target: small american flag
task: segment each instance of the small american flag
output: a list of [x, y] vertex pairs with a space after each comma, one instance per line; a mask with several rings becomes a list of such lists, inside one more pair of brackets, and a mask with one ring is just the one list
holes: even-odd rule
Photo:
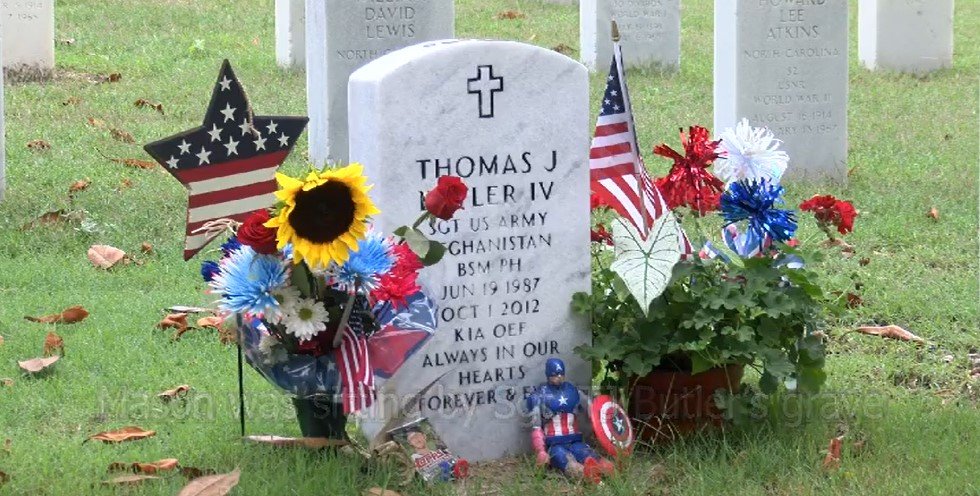
[[341, 380], [341, 395], [345, 414], [366, 409], [373, 403], [374, 391], [374, 375], [368, 350], [367, 340], [354, 332], [349, 326], [344, 326], [342, 344], [335, 350], [334, 354]]
[[[635, 226], [645, 237], [656, 219], [670, 213], [664, 200], [652, 181], [642, 159], [636, 137], [635, 126], [623, 68], [621, 46], [616, 42], [600, 113], [590, 151], [590, 171], [592, 192]], [[681, 231], [678, 236], [682, 255], [686, 257], [693, 251], [687, 236]]]
[[253, 116], [246, 94], [226, 59], [222, 65], [202, 126], [146, 145], [144, 149], [189, 190], [184, 253], [184, 259], [189, 260], [218, 234], [198, 231], [209, 222], [224, 218], [242, 221], [255, 211], [272, 206], [275, 202], [275, 171], [289, 154], [308, 121], [307, 117], [267, 117]]

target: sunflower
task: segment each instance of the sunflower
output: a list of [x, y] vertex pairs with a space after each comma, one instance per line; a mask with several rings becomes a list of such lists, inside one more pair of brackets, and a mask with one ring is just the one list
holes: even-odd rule
[[345, 167], [321, 172], [311, 171], [303, 181], [280, 173], [275, 174], [280, 187], [275, 196], [284, 204], [277, 216], [264, 223], [266, 227], [277, 228], [278, 249], [283, 249], [288, 243], [292, 243], [294, 264], [304, 260], [312, 267], [327, 267], [332, 262], [340, 265], [348, 260], [350, 251], [357, 251], [359, 239], [365, 239], [368, 229], [367, 218], [380, 212], [366, 193], [372, 188], [366, 184], [367, 179], [363, 174], [363, 166], [355, 162]]

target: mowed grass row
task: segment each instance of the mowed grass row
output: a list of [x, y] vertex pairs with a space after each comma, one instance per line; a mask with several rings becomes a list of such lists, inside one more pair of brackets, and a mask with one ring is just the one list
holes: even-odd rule
[[[178, 458], [183, 465], [227, 471], [239, 466], [244, 473], [237, 494], [358, 494], [369, 486], [392, 486], [400, 478], [395, 467], [348, 457], [246, 446], [238, 442], [235, 354], [209, 331], [193, 331], [177, 342], [154, 327], [166, 305], [208, 305], [195, 264], [180, 258], [186, 197], [184, 189], [161, 169], [137, 170], [105, 158], [146, 158], [139, 145], [199, 124], [221, 59], [229, 58], [247, 88], [257, 114], [305, 114], [305, 76], [275, 68], [272, 0], [244, 0], [237, 2], [79, 0], [56, 5], [56, 38], [75, 38], [75, 44], [57, 46], [58, 75], [51, 83], [6, 85], [7, 190], [0, 214], [0, 378], [13, 378], [13, 386], [0, 386], [0, 469], [11, 477], [0, 494], [111, 494], [118, 490], [100, 486], [109, 463]], [[848, 291], [859, 281], [865, 305], [830, 330], [827, 394], [804, 406], [788, 401], [755, 425], [644, 452], [602, 489], [580, 489], [552, 473], [537, 472], [529, 461], [478, 467], [467, 494], [667, 494], [977, 494], [980, 453], [978, 382], [970, 379], [967, 354], [980, 346], [978, 333], [977, 90], [980, 3], [957, 2], [955, 68], [922, 78], [866, 72], [856, 64], [856, 22], [852, 22], [849, 124], [851, 177], [848, 186], [789, 185], [790, 204], [824, 191], [853, 200], [862, 212], [850, 241], [858, 247], [856, 257], [832, 259], [824, 263], [832, 285]], [[677, 127], [711, 123], [712, 1], [686, 0], [683, 5], [683, 61], [679, 74], [630, 72], [629, 79], [641, 140], [649, 166], [662, 175], [670, 164], [648, 153], [659, 141], [677, 145]], [[576, 8], [528, 0], [458, 0], [456, 29], [460, 37], [515, 39], [548, 47], [579, 47]], [[246, 373], [250, 432], [298, 435], [289, 402], [252, 371]], [[45, 333], [54, 330], [65, 339], [67, 353], [48, 376], [32, 378], [21, 375], [15, 361], [40, 355]], [[854, 325], [873, 321], [903, 325], [931, 342], [922, 347], [850, 333]], [[142, 262], [104, 272], [91, 268], [84, 253], [95, 243], [111, 244], [133, 254]], [[154, 438], [121, 445], [82, 443], [91, 433], [133, 424], [159, 432]], [[83, 304], [92, 315], [80, 324], [55, 326], [26, 322], [22, 316], [50, 313]], [[39, 214], [56, 209], [83, 213], [86, 221], [21, 229]], [[820, 467], [829, 438], [846, 431], [842, 468], [828, 473]], [[172, 475], [125, 491], [137, 494], [175, 494], [185, 480]], [[164, 405], [154, 395], [184, 382], [195, 388], [186, 402]], [[305, 136], [284, 166], [289, 172], [304, 169]], [[451, 494], [452, 488], [399, 487], [403, 494]], [[140, 97], [163, 104], [164, 114], [132, 105]], [[137, 145], [113, 140], [109, 127], [131, 132]], [[71, 197], [66, 192], [73, 181], [88, 178], [92, 185]], [[30, 152], [26, 143], [40, 138], [51, 144], [50, 151]], [[121, 73], [120, 82], [95, 84], [93, 75]], [[498, 11], [523, 11], [525, 18], [500, 21]], [[593, 77], [593, 103], [602, 89], [604, 74]], [[142, 242], [153, 244], [153, 254], [138, 253]], [[940, 213], [938, 221], [925, 215], [934, 206]], [[805, 222], [802, 237], [818, 234]]]

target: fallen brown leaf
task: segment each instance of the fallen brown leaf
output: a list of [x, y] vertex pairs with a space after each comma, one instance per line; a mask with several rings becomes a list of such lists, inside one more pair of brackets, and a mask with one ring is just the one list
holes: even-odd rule
[[[156, 162], [138, 159], [134, 159], [130, 158], [122, 159], [106, 157], [109, 160], [113, 162], [122, 164], [129, 167], [140, 169], [151, 169], [157, 166]], [[131, 180], [127, 186], [127, 187], [132, 186]], [[128, 179], [122, 181], [125, 183]]]
[[116, 128], [110, 128], [110, 134], [115, 140], [131, 144], [135, 144], [135, 139], [132, 134], [124, 130]]
[[207, 475], [212, 475], [216, 474], [216, 471], [212, 469], [202, 469], [194, 467], [187, 467], [181, 466], [179, 469], [180, 473], [185, 477], [192, 479], [198, 478]]
[[140, 475], [125, 475], [123, 476], [119, 476], [102, 482], [103, 485], [138, 485], [148, 480], [162, 479], [158, 476]]
[[92, 245], [87, 252], [87, 257], [94, 266], [104, 269], [110, 269], [126, 257], [125, 252], [109, 245]]
[[134, 184], [132, 180], [128, 178], [124, 178], [120, 183], [118, 187], [117, 185], [116, 191], [120, 191], [131, 188]]
[[44, 140], [38, 139], [34, 140], [28, 142], [26, 146], [29, 149], [36, 152], [39, 151], [43, 151], [50, 150], [51, 146], [49, 142]]
[[9, 455], [11, 453], [12, 441], [10, 438], [6, 438], [4, 442], [2, 448], [5, 453]]
[[114, 462], [109, 465], [108, 472], [117, 471], [131, 471], [135, 473], [148, 474], [154, 474], [163, 471], [175, 470], [178, 466], [178, 460], [173, 458], [169, 458], [147, 463], [141, 462], [126, 463], [122, 462]]
[[88, 188], [91, 183], [91, 179], [87, 178], [83, 180], [77, 180], [69, 186], [69, 193], [79, 192]]
[[373, 487], [364, 491], [364, 496], [401, 496], [401, 494], [392, 490], [384, 489], [377, 487]]
[[272, 435], [253, 435], [251, 436], [246, 436], [245, 440], [250, 442], [280, 447], [294, 447], [311, 448], [340, 447], [349, 445], [349, 441], [325, 438], [307, 437], [302, 437], [298, 438], [290, 437], [284, 437]]
[[939, 210], [935, 207], [931, 207], [927, 215], [928, 217], [934, 219], [932, 220], [939, 221], [940, 219], [940, 215]]
[[167, 402], [174, 399], [184, 397], [191, 388], [189, 385], [184, 384], [172, 389], [167, 390], [158, 394], [158, 396], [162, 401]]
[[187, 330], [188, 326], [186, 318], [187, 318], [187, 313], [174, 313], [167, 316], [155, 325], [157, 328], [162, 329], [175, 328], [181, 334]]
[[238, 337], [235, 329], [225, 326], [220, 326], [218, 329], [219, 342], [224, 345], [232, 344], [237, 342]]
[[45, 370], [52, 366], [56, 362], [59, 360], [59, 356], [55, 355], [47, 358], [36, 358], [24, 361], [19, 361], [18, 364], [21, 369], [28, 373], [35, 374]]
[[260, 44], [260, 40], [258, 37], [254, 37], [252, 40], [252, 44], [255, 46], [259, 46]]
[[45, 339], [43, 347], [43, 355], [47, 357], [48, 356], [55, 355], [55, 351], [60, 351], [61, 356], [65, 356], [64, 341], [59, 335], [52, 331], [48, 333]]
[[864, 304], [863, 300], [860, 295], [850, 292], [846, 294], [847, 306], [849, 308], [856, 308]]
[[143, 254], [151, 254], [153, 251], [153, 245], [147, 242], [143, 242], [141, 245], [140, 250]]
[[562, 43], [551, 48], [554, 51], [563, 54], [567, 55], [573, 53], [574, 49], [568, 45]]
[[96, 83], [112, 83], [119, 82], [122, 77], [120, 73], [111, 73], [107, 75], [99, 75], [95, 76]]
[[498, 13], [496, 18], [500, 20], [508, 20], [521, 19], [526, 18], [526, 14], [522, 12], [513, 10], [506, 10]]
[[4, 386], [5, 387], [12, 387], [14, 384], [14, 380], [10, 378], [0, 378], [0, 385]]
[[162, 104], [158, 102], [153, 102], [149, 100], [144, 98], [140, 98], [134, 102], [134, 105], [139, 108], [144, 108], [146, 107], [154, 109], [160, 113], [160, 114], [164, 114], [164, 112]]
[[197, 326], [200, 328], [209, 328], [218, 329], [224, 320], [218, 316], [207, 316], [197, 319]]
[[89, 314], [82, 306], [73, 306], [62, 311], [61, 313], [48, 315], [40, 317], [25, 316], [25, 319], [32, 322], [45, 323], [61, 323], [68, 324], [80, 322], [80, 321], [85, 319]]
[[829, 444], [828, 451], [823, 461], [822, 466], [824, 470], [834, 470], [840, 467], [841, 457], [841, 451], [843, 436], [837, 436], [839, 437], [832, 438]]
[[4, 338], [1, 334], [0, 336], [0, 345], [1, 347], [4, 343]]
[[136, 426], [128, 426], [116, 430], [101, 432], [91, 436], [86, 440], [96, 440], [108, 443], [117, 443], [126, 441], [137, 440], [151, 437], [155, 435], [155, 431], [149, 430], [145, 430]]
[[78, 104], [82, 103], [82, 99], [81, 99], [77, 97], [73, 96], [68, 98], [64, 101], [62, 103], [63, 106], [76, 105], [80, 105]]
[[925, 343], [924, 339], [896, 325], [888, 325], [886, 326], [864, 326], [857, 328], [858, 332], [865, 334], [906, 341], [911, 341], [919, 343]]
[[88, 117], [87, 120], [88, 124], [93, 127], [99, 128], [101, 129], [106, 127], [106, 124], [104, 120], [96, 118], [90, 117]]
[[871, 262], [870, 258], [866, 257], [859, 259], [859, 265], [863, 267], [863, 266], [867, 266]]
[[0, 486], [1, 486], [6, 483], [9, 482], [10, 478], [9, 475], [2, 471], [0, 471]]
[[224, 496], [233, 488], [238, 484], [240, 476], [240, 470], [236, 469], [231, 473], [204, 476], [191, 480], [178, 494], [178, 496]]

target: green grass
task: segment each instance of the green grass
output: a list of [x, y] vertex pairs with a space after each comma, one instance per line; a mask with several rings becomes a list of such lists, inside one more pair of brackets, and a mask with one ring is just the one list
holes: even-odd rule
[[[185, 190], [162, 170], [135, 170], [102, 158], [145, 158], [139, 146], [114, 141], [107, 130], [87, 125], [89, 116], [132, 133], [141, 144], [198, 124], [221, 58], [231, 58], [259, 113], [304, 114], [305, 76], [275, 69], [272, 0], [228, 2], [78, 0], [57, 4], [56, 38], [75, 38], [75, 44], [57, 46], [58, 75], [51, 83], [6, 85], [7, 191], [0, 212], [0, 377], [12, 377], [14, 385], [0, 388], [0, 441], [11, 439], [10, 453], [0, 450], [0, 470], [10, 475], [0, 494], [69, 494], [117, 492], [97, 485], [111, 461], [147, 461], [176, 456], [186, 466], [244, 471], [237, 494], [358, 494], [368, 487], [394, 484], [399, 475], [390, 465], [364, 463], [353, 457], [243, 446], [237, 439], [235, 354], [208, 332], [193, 331], [178, 343], [153, 327], [169, 304], [208, 304], [194, 264], [180, 261]], [[979, 347], [977, 130], [980, 3], [961, 1], [956, 6], [956, 52], [953, 68], [923, 78], [866, 72], [856, 63], [856, 22], [852, 22], [849, 124], [851, 178], [848, 186], [791, 185], [791, 203], [821, 190], [854, 200], [861, 212], [852, 241], [859, 249], [856, 257], [825, 262], [832, 283], [847, 288], [852, 276], [862, 282], [865, 305], [830, 332], [827, 395], [812, 406], [806, 422], [769, 422], [655, 449], [636, 457], [630, 467], [600, 490], [585, 491], [555, 475], [536, 472], [526, 463], [482, 466], [467, 488], [470, 494], [682, 494], [980, 494], [979, 382], [969, 377], [967, 354]], [[643, 148], [665, 141], [676, 145], [677, 127], [711, 122], [712, 1], [685, 0], [683, 8], [683, 62], [678, 75], [631, 72], [630, 81]], [[528, 0], [461, 0], [457, 2], [458, 36], [514, 39], [546, 46], [578, 46], [576, 9]], [[255, 374], [247, 373], [251, 432], [298, 434], [289, 403]], [[156, 252], [138, 258], [145, 262], [105, 272], [92, 269], [84, 256], [89, 245], [104, 242], [138, 255], [141, 242], [151, 242]], [[66, 341], [67, 354], [49, 375], [36, 378], [22, 376], [15, 361], [40, 355], [45, 333], [55, 329]], [[856, 324], [872, 321], [901, 324], [930, 341], [923, 347], [845, 332]], [[81, 442], [91, 433], [132, 424], [159, 431], [155, 438], [116, 446]], [[28, 323], [22, 316], [46, 314], [80, 303], [92, 313], [86, 321], [68, 327]], [[20, 229], [40, 213], [59, 208], [86, 212], [88, 223]], [[819, 467], [828, 441], [839, 429], [848, 432], [842, 469], [828, 474]], [[186, 382], [195, 390], [185, 405], [163, 406], [154, 394]], [[184, 480], [173, 476], [125, 492], [174, 495]], [[139, 97], [162, 102], [166, 115], [132, 106]], [[119, 83], [93, 85], [88, 74], [122, 73]], [[93, 185], [70, 199], [67, 186], [88, 177]], [[525, 12], [525, 19], [497, 20], [495, 14], [508, 8]], [[305, 137], [285, 167], [302, 168]], [[48, 140], [50, 151], [29, 152], [27, 141]], [[398, 489], [405, 494], [446, 494], [416, 486]], [[662, 174], [668, 164], [647, 154], [649, 165]], [[593, 78], [593, 102], [602, 88], [602, 74]], [[938, 223], [925, 215], [932, 206], [941, 212]], [[858, 438], [866, 441], [860, 453], [849, 446]], [[82, 99], [79, 105], [61, 105], [69, 96]], [[134, 185], [117, 191], [125, 178]]]

